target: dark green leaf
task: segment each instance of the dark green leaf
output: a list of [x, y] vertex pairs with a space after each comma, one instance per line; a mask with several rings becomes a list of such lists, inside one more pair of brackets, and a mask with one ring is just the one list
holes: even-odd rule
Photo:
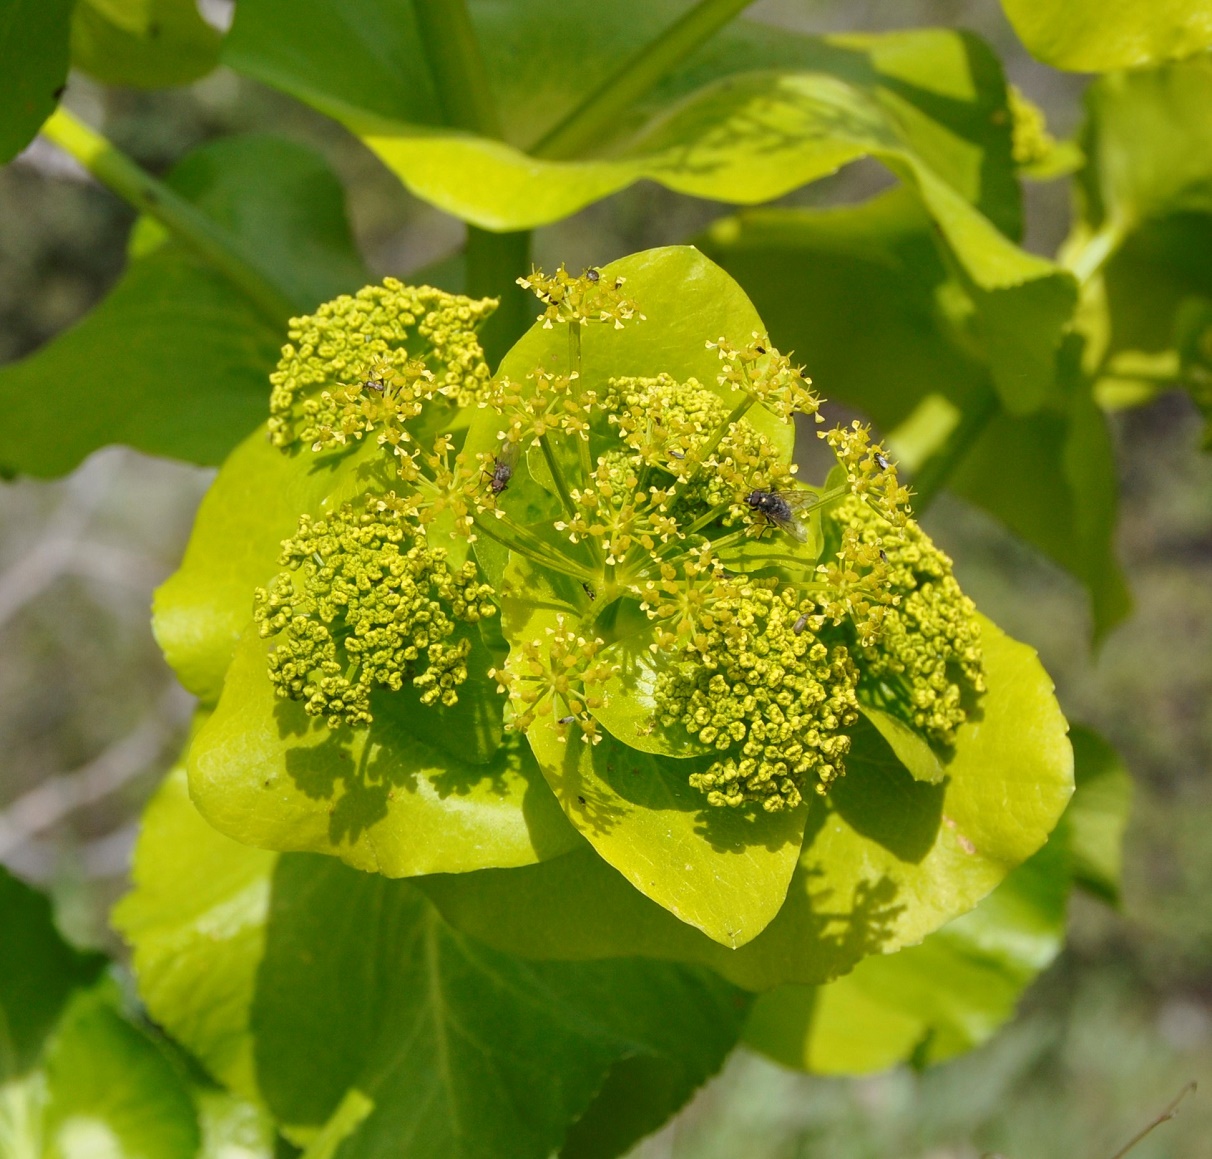
[[0, 77], [4, 78], [0, 102], [0, 164], [6, 163], [28, 145], [58, 102], [68, 71], [70, 17], [74, 0], [0, 0]]
[[1082, 72], [1106, 71], [1144, 66], [1199, 53], [1212, 45], [1212, 7], [1207, 0], [1123, 0], [1109, 5], [1101, 0], [1002, 0], [1007, 16], [1032, 55], [1055, 67]]
[[[111, 295], [85, 320], [25, 360], [0, 370], [0, 396], [7, 418], [0, 440], [0, 463], [10, 470], [42, 476], [65, 474], [96, 448], [121, 441], [147, 452], [215, 464], [265, 415], [269, 373], [285, 333], [270, 322], [224, 278], [178, 245], [167, 241], [159, 227], [145, 225], [136, 231], [132, 264]], [[182, 161], [169, 183], [240, 237], [275, 283], [290, 286], [302, 302], [319, 301], [358, 286], [367, 277], [348, 234], [340, 185], [322, 160], [304, 147], [272, 138], [244, 136], [207, 145]]]
[[[735, 1040], [748, 1005], [744, 996], [705, 970], [643, 961], [587, 964], [525, 963], [493, 951], [451, 930], [411, 885], [357, 873], [323, 857], [267, 854], [243, 847], [211, 830], [195, 811], [178, 773], [168, 781], [146, 814], [135, 861], [136, 889], [122, 902], [115, 919], [133, 944], [141, 992], [154, 1017], [213, 1070], [251, 1095], [254, 1081], [294, 1139], [310, 1138], [316, 1155], [396, 1156], [404, 1144], [425, 1157], [548, 1157], [581, 1115], [597, 1116], [642, 1076], [653, 1085], [613, 1128], [621, 1141], [652, 1128], [717, 1067]], [[328, 1123], [320, 1138], [308, 1132]]]
[[187, 84], [209, 73], [218, 63], [221, 35], [202, 19], [195, 0], [79, 0], [73, 14], [71, 33], [72, 65], [106, 84], [151, 88]]
[[397, 1156], [402, 1145], [425, 1156], [547, 1157], [594, 1097], [611, 1068], [625, 1059], [650, 1059], [662, 1081], [692, 1088], [717, 1067], [734, 1040], [746, 1004], [734, 990], [705, 971], [656, 963], [528, 964], [476, 944], [451, 930], [417, 892], [406, 884], [359, 875], [330, 861], [294, 856], [279, 861], [253, 1016], [261, 1088], [279, 1119], [299, 1126], [323, 1123], [348, 1090], [357, 1090], [375, 1105], [372, 1112], [335, 1153], [340, 1156]]
[[68, 945], [56, 930], [49, 901], [0, 867], [0, 1083], [26, 1072], [37, 1063], [44, 1039], [54, 1026], [71, 992], [95, 978], [104, 963], [100, 956], [80, 953]]

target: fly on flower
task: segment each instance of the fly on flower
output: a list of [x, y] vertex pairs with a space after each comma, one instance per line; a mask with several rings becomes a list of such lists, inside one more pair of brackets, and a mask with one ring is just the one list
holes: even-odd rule
[[501, 453], [495, 456], [491, 468], [486, 469], [484, 473], [488, 481], [488, 488], [494, 496], [498, 496], [506, 490], [513, 475], [519, 453], [519, 448], [517, 444], [506, 441], [502, 444]]
[[812, 491], [779, 492], [755, 489], [746, 496], [744, 501], [755, 514], [761, 518], [763, 530], [766, 526], [773, 526], [785, 532], [798, 542], [803, 543], [807, 538], [807, 531], [798, 515], [811, 511], [820, 503], [820, 496]]

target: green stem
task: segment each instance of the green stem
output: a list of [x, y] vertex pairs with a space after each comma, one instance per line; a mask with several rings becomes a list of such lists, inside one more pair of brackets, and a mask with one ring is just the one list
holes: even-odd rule
[[41, 133], [80, 162], [91, 175], [133, 207], [164, 225], [174, 236], [226, 276], [256, 304], [277, 329], [292, 315], [302, 313], [315, 303], [289, 296], [256, 268], [242, 252], [241, 244], [224, 228], [170, 188], [150, 175], [109, 141], [60, 106], [42, 126]]
[[540, 446], [558, 494], [569, 518], [574, 520], [579, 512], [573, 499], [562, 470], [555, 456], [553, 447], [547, 435], [543, 434], [539, 438]]
[[625, 110], [653, 89], [676, 66], [749, 5], [754, 0], [700, 0], [687, 13], [618, 67], [553, 128], [546, 133], [529, 151], [535, 156], [555, 160], [578, 156], [609, 135], [612, 127]]
[[[548, 568], [584, 582], [596, 581], [597, 577], [594, 572], [558, 554], [545, 543], [507, 518], [499, 520], [495, 517], [485, 517], [476, 515], [473, 519], [476, 528], [488, 537], [511, 550], [526, 556]], [[505, 528], [509, 534], [503, 535], [498, 526]]]
[[912, 478], [914, 514], [919, 517], [925, 512], [969, 452], [981, 434], [1000, 411], [1000, 402], [992, 385], [987, 384], [966, 405], [959, 421], [938, 449], [922, 465]]
[[446, 120], [451, 126], [493, 138], [502, 138], [502, 128], [496, 100], [488, 81], [488, 74], [465, 0], [412, 0], [425, 53]]
[[534, 320], [531, 296], [515, 282], [529, 269], [531, 236], [529, 232], [496, 233], [468, 226], [465, 250], [466, 272], [466, 292], [473, 297], [497, 297], [500, 304], [484, 325], [479, 336], [488, 362], [494, 367]]

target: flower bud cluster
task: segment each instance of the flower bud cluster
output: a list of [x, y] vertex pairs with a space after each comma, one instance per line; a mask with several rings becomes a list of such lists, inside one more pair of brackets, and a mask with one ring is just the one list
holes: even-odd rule
[[566, 741], [572, 726], [577, 725], [582, 742], [596, 744], [602, 739], [593, 711], [602, 707], [607, 702], [603, 687], [619, 670], [618, 666], [598, 657], [606, 643], [599, 637], [586, 637], [575, 630], [569, 617], [561, 612], [554, 627], [547, 627], [542, 635], [511, 649], [504, 667], [491, 669], [489, 675], [498, 681], [499, 690], [508, 694], [514, 714], [509, 727], [518, 732], [525, 732], [540, 718], [549, 718], [560, 740]]
[[717, 577], [713, 593], [677, 661], [667, 666], [658, 678], [654, 694], [657, 720], [665, 727], [679, 726], [720, 755], [705, 771], [690, 775], [690, 783], [704, 792], [710, 805], [738, 806], [752, 800], [771, 812], [799, 805], [803, 786], [813, 779], [820, 794], [844, 771], [844, 757], [851, 743], [846, 729], [857, 721], [857, 671], [845, 644], [827, 645], [805, 623], [812, 605], [789, 588], [779, 589]]
[[323, 520], [302, 516], [295, 536], [285, 541], [279, 563], [288, 569], [254, 594], [254, 614], [263, 638], [277, 638], [269, 659], [269, 676], [280, 697], [302, 701], [308, 714], [324, 718], [330, 728], [371, 724], [370, 694], [376, 686], [399, 690], [407, 679], [421, 692], [421, 703], [452, 705], [458, 700], [457, 688], [467, 679], [468, 637], [453, 639], [458, 624], [472, 624], [496, 612], [490, 587], [479, 581], [474, 564], [450, 565], [443, 550], [430, 548], [416, 522], [388, 505], [378, 511], [345, 506]]
[[475, 332], [497, 305], [494, 299], [477, 300], [428, 287], [409, 287], [390, 277], [380, 285], [369, 286], [321, 305], [315, 314], [290, 320], [289, 341], [270, 380], [272, 385], [269, 427], [271, 442], [284, 449], [298, 443], [318, 450], [376, 431], [399, 441], [403, 425], [419, 413], [424, 402], [439, 394], [458, 406], [473, 405], [483, 397], [490, 374]]
[[831, 518], [857, 550], [878, 551], [883, 555], [882, 586], [896, 601], [883, 606], [879, 633], [859, 641], [864, 681], [895, 690], [897, 705], [915, 727], [932, 740], [943, 745], [954, 743], [956, 729], [965, 721], [972, 697], [985, 689], [979, 626], [973, 601], [962, 592], [952, 572], [952, 562], [911, 519], [896, 537], [887, 537], [879, 515], [855, 496], [831, 513]]
[[550, 276], [535, 268], [528, 276], [517, 278], [517, 284], [533, 292], [545, 308], [542, 316], [544, 329], [551, 329], [557, 323], [575, 323], [598, 322], [611, 324], [615, 329], [623, 329], [624, 322], [634, 319], [645, 320], [635, 302], [621, 294], [625, 278], [604, 276], [597, 269], [589, 269], [579, 276], [571, 275], [562, 264]]

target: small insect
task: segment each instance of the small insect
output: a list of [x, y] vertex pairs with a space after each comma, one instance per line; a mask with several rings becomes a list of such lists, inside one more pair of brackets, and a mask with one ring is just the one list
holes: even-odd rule
[[582, 586], [583, 590], [590, 600], [592, 601], [596, 599], [596, 592], [588, 582], [582, 582]]
[[562, 726], [569, 725], [574, 722], [576, 718], [575, 715], [568, 715], [558, 719], [557, 723]]
[[685, 456], [685, 451], [682, 451], [674, 449], [670, 449], [669, 454], [675, 459], [680, 460], [684, 460]]
[[593, 283], [597, 283], [600, 279], [600, 271], [595, 268], [589, 268], [585, 275], [588, 280]]
[[796, 516], [796, 512], [806, 506], [815, 506], [818, 497], [812, 492], [786, 494], [774, 491], [753, 490], [744, 500], [747, 505], [770, 524], [784, 531], [800, 543], [807, 539], [806, 531]]
[[792, 627], [793, 633], [798, 636], [804, 631], [808, 623], [808, 618], [807, 614], [801, 614], [794, 623]]
[[759, 344], [754, 344], [754, 350], [760, 355], [765, 355], [767, 352], [766, 348]]
[[889, 563], [887, 554], [885, 550], [881, 548], [879, 551], [879, 557], [881, 562], [885, 564]]
[[518, 456], [518, 447], [514, 444], [506, 442], [502, 447], [501, 453], [494, 458], [492, 468], [484, 472], [488, 479], [488, 487], [492, 494], [498, 496], [506, 490], [513, 475]]
[[381, 394], [386, 390], [386, 384], [383, 380], [383, 376], [381, 372], [372, 372], [363, 382], [364, 389], [372, 390]]
[[890, 462], [886, 456], [880, 451], [876, 450], [873, 456], [875, 461], [881, 470], [886, 470], [890, 467]]

